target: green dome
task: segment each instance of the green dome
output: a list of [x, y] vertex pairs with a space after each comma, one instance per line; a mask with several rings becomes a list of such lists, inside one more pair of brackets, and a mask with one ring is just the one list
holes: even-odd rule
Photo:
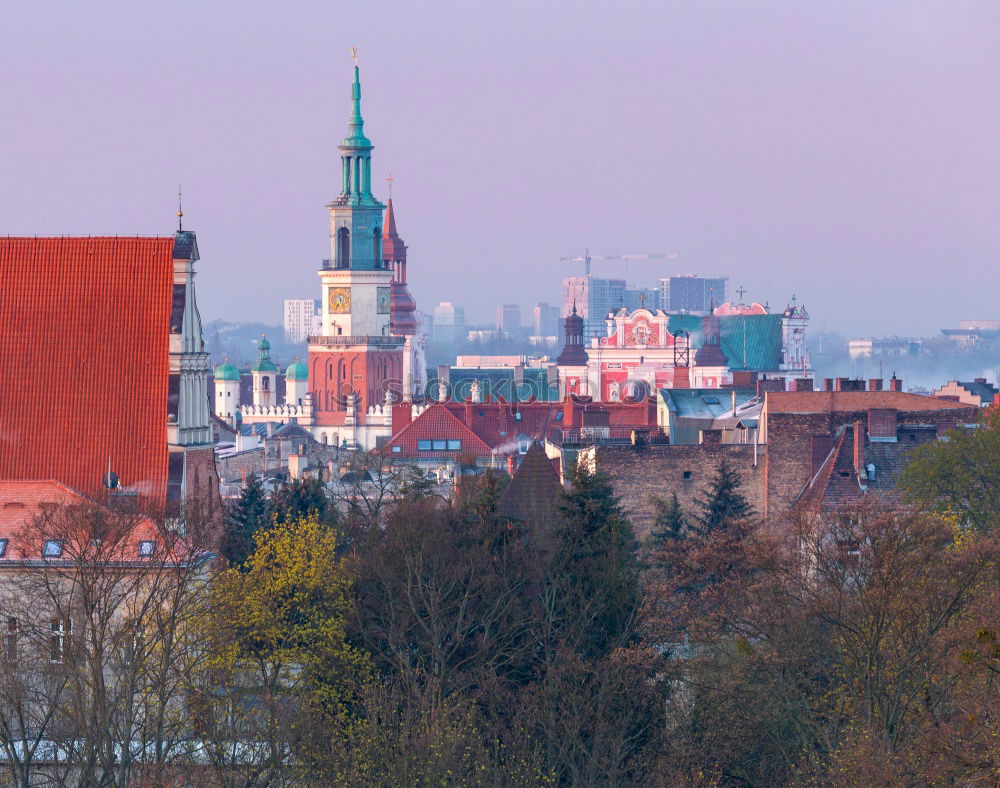
[[269, 350], [271, 347], [269, 340], [267, 340], [266, 336], [262, 336], [262, 337], [258, 344], [258, 349], [263, 350]]
[[214, 373], [214, 378], [218, 381], [240, 381], [240, 374], [238, 369], [233, 365], [227, 362], [216, 366]]
[[252, 368], [252, 371], [259, 372], [277, 372], [277, 368], [269, 358], [261, 358], [256, 362]]
[[304, 361], [297, 360], [288, 366], [285, 372], [285, 376], [287, 380], [298, 381], [308, 381], [308, 366]]

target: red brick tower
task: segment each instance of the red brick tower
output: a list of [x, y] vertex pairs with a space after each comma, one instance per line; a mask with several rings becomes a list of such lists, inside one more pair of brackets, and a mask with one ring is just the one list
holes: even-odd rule
[[329, 206], [331, 255], [319, 272], [323, 293], [323, 334], [309, 337], [309, 388], [312, 396], [313, 432], [320, 441], [366, 445], [367, 441], [358, 432], [368, 419], [368, 408], [384, 404], [387, 389], [399, 400], [402, 386], [404, 338], [390, 333], [392, 268], [383, 258], [383, 206], [371, 193], [371, 143], [364, 134], [360, 108], [361, 95], [359, 73], [355, 65], [351, 115], [348, 135], [341, 144], [342, 192]]

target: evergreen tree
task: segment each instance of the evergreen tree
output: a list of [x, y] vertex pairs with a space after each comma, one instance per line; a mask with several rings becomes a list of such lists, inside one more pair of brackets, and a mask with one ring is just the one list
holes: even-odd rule
[[334, 525], [336, 520], [336, 509], [330, 505], [330, 499], [326, 487], [321, 478], [315, 477], [283, 482], [279, 488], [275, 490], [271, 497], [270, 508], [271, 519], [275, 522], [291, 522], [303, 519], [316, 518], [321, 524]]
[[546, 581], [554, 601], [552, 616], [555, 624], [553, 631], [560, 642], [585, 658], [600, 658], [617, 647], [626, 645], [632, 638], [640, 600], [631, 529], [607, 478], [577, 466], [573, 473], [572, 485], [560, 504], [561, 522], [555, 530], [556, 539], [549, 563]]
[[654, 498], [653, 502], [656, 509], [656, 515], [653, 529], [650, 535], [652, 541], [656, 543], [672, 540], [679, 540], [685, 538], [687, 528], [686, 517], [675, 492], [668, 501], [662, 498]]
[[226, 523], [221, 548], [223, 554], [231, 566], [237, 566], [244, 563], [252, 550], [255, 533], [268, 524], [268, 501], [260, 477], [252, 472], [247, 478], [244, 488]]
[[718, 528], [725, 528], [731, 520], [750, 518], [754, 513], [750, 505], [740, 491], [743, 484], [739, 474], [729, 463], [724, 456], [716, 475], [710, 482], [708, 487], [696, 501], [702, 512], [694, 517], [699, 525], [702, 533], [706, 534]]

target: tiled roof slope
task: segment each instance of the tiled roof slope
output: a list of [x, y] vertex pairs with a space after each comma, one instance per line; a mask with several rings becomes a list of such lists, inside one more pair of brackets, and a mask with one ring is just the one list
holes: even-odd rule
[[528, 450], [512, 479], [499, 498], [497, 505], [497, 512], [507, 519], [526, 522], [536, 526], [553, 526], [558, 516], [558, 508], [562, 490], [558, 475], [549, 460], [541, 443], [535, 442]]
[[98, 488], [109, 461], [125, 486], [134, 486], [154, 501], [162, 501], [166, 491], [168, 454], [166, 424], [169, 366], [169, 322], [172, 298], [172, 238], [65, 237], [61, 238], [0, 238], [0, 423], [0, 479], [54, 478], [86, 493]]
[[888, 391], [814, 391], [810, 392], [766, 392], [766, 408], [768, 414], [791, 413], [813, 413], [858, 412], [886, 408], [904, 412], [960, 410], [970, 410], [970, 405], [911, 393]]
[[[42, 525], [48, 523], [48, 528], [67, 525], [67, 520], [59, 517], [57, 510], [64, 507], [94, 508], [111, 513], [109, 509], [54, 479], [17, 481], [0, 480], [0, 538], [7, 541], [0, 565], [21, 560], [37, 560], [42, 558], [42, 544], [45, 538], [77, 541], [75, 553], [81, 539], [90, 539], [93, 532], [83, 525], [77, 533], [50, 532]], [[121, 550], [121, 558], [138, 559], [139, 542], [145, 540], [161, 542], [156, 549], [163, 551], [162, 534], [154, 522], [146, 516], [124, 515], [122, 524], [128, 529], [118, 546]], [[177, 549], [189, 556], [189, 546], [179, 542], [173, 546], [173, 555], [178, 556]], [[74, 515], [73, 522], [79, 522]]]

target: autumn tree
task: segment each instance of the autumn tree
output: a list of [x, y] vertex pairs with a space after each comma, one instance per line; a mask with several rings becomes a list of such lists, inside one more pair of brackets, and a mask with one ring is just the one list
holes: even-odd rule
[[995, 530], [1000, 522], [1000, 408], [994, 406], [987, 410], [978, 428], [962, 428], [949, 431], [945, 440], [914, 447], [901, 477], [901, 486], [908, 500], [928, 510], [955, 517], [963, 524], [981, 531]]

